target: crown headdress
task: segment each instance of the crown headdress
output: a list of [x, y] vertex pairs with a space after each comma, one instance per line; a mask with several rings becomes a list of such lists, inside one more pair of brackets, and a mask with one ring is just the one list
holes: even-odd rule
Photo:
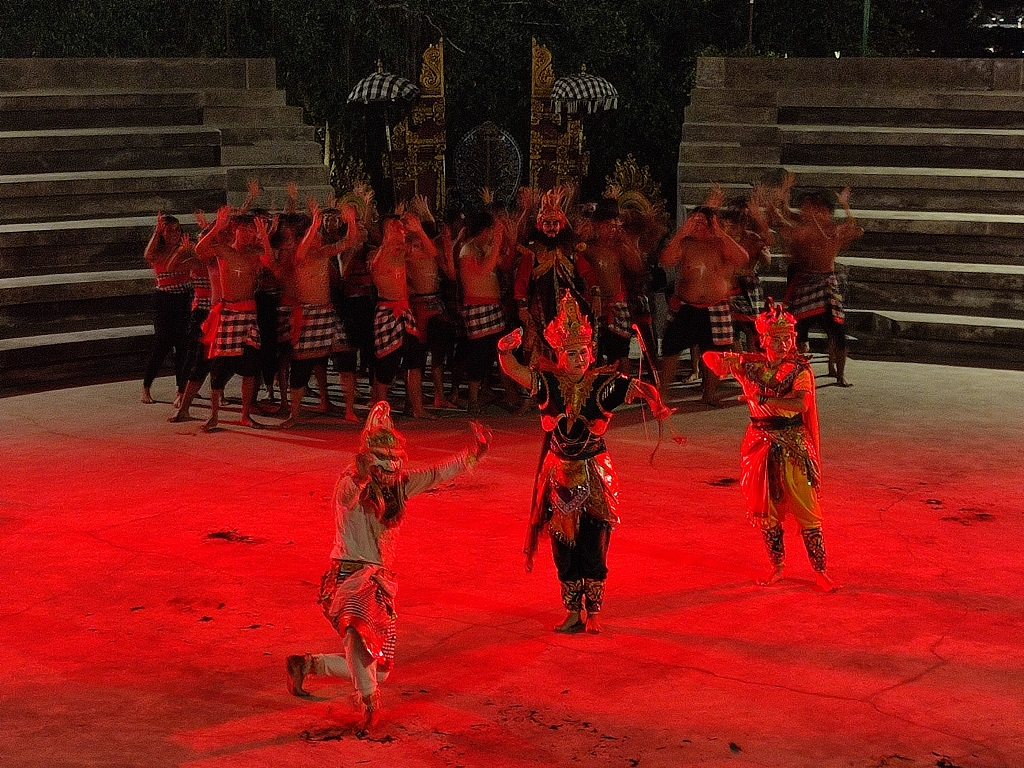
[[559, 300], [559, 307], [557, 315], [544, 329], [544, 339], [555, 349], [563, 348], [583, 344], [590, 344], [592, 340], [593, 330], [588, 318], [583, 314], [577, 302], [567, 289]]
[[562, 226], [568, 226], [568, 220], [562, 208], [562, 204], [566, 196], [566, 191], [561, 187], [555, 187], [542, 195], [536, 221], [539, 227], [542, 221], [551, 220], [557, 220], [561, 222]]
[[390, 405], [385, 401], [380, 401], [375, 404], [370, 411], [360, 437], [360, 453], [370, 453], [377, 457], [392, 460], [403, 460], [406, 456], [404, 447], [405, 443], [404, 437], [396, 430], [390, 414]]
[[759, 335], [780, 336], [786, 336], [795, 334], [795, 327], [796, 321], [793, 315], [785, 311], [783, 304], [775, 302], [772, 298], [768, 298], [766, 310], [757, 317], [755, 321], [756, 329]]

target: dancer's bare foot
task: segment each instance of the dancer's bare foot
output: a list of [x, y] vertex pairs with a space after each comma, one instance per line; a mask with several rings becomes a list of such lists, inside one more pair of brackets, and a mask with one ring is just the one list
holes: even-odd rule
[[242, 416], [240, 423], [244, 426], [256, 429], [263, 429], [268, 425], [261, 423], [254, 420], [250, 415], [247, 414]]
[[697, 383], [701, 381], [701, 377], [699, 371], [695, 371], [683, 380], [683, 384], [690, 384]]
[[412, 411], [410, 415], [412, 419], [421, 419], [429, 421], [436, 420], [438, 419], [438, 416], [429, 412], [425, 409], [421, 409], [417, 411]]
[[144, 404], [152, 404], [154, 401], [151, 395], [150, 388], [144, 386], [142, 390], [141, 401]]
[[359, 423], [359, 418], [352, 409], [348, 409], [345, 412], [344, 419], [346, 422], [355, 423]]
[[288, 429], [294, 427], [298, 424], [300, 420], [297, 416], [290, 416], [280, 423], [279, 428], [284, 429]]
[[783, 576], [783, 566], [776, 566], [763, 577], [759, 578], [756, 583], [761, 586], [770, 586], [782, 580]]
[[310, 673], [312, 666], [312, 660], [309, 654], [302, 655], [291, 655], [286, 658], [286, 670], [288, 675], [287, 686], [289, 693], [295, 696], [303, 698], [311, 698], [311, 694], [303, 688], [303, 684], [305, 676]]
[[553, 631], [566, 634], [574, 634], [583, 632], [586, 628], [586, 625], [582, 619], [579, 611], [570, 611], [562, 623], [554, 627]]
[[193, 420], [188, 410], [183, 411], [179, 410], [179, 411], [167, 419], [168, 422], [173, 423], [179, 423], [188, 421]]
[[845, 388], [853, 387], [852, 383], [848, 382], [844, 377], [837, 377], [836, 385]]
[[840, 587], [834, 583], [830, 577], [824, 572], [815, 572], [815, 578], [816, 586], [819, 591], [826, 593], [831, 593], [837, 591]]
[[216, 415], [211, 415], [208, 419], [199, 429], [203, 432], [212, 432], [218, 429], [218, 419]]
[[721, 398], [715, 397], [702, 397], [701, 400], [704, 404], [709, 406], [713, 408], [723, 408], [724, 404]]
[[443, 397], [439, 398], [435, 396], [433, 403], [433, 407], [436, 409], [456, 409], [457, 405], [453, 402]]
[[381, 699], [379, 691], [374, 691], [371, 695], [361, 697], [361, 703], [363, 712], [361, 720], [357, 727], [357, 736], [363, 738], [368, 734], [369, 730], [378, 724], [380, 718], [381, 706]]
[[588, 613], [585, 626], [587, 634], [600, 634], [603, 630], [598, 618], [598, 614], [594, 613]]

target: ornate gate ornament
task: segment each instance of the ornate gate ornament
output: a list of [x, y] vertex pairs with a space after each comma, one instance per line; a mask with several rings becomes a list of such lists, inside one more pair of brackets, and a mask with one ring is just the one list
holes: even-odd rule
[[576, 116], [556, 110], [552, 98], [552, 91], [555, 81], [550, 50], [533, 40], [532, 62], [530, 153], [529, 183], [531, 187], [543, 190], [565, 183], [579, 184], [588, 171], [590, 155], [584, 151], [584, 139], [581, 120]]
[[521, 151], [511, 135], [489, 120], [468, 132], [459, 142], [454, 152], [453, 167], [455, 184], [465, 202], [480, 200], [480, 190], [485, 187], [491, 190], [496, 202], [507, 204], [511, 203], [519, 187], [522, 171], [523, 159]]
[[410, 199], [415, 195], [426, 195], [434, 211], [442, 211], [446, 205], [445, 168], [446, 136], [443, 40], [428, 47], [422, 56], [422, 66], [419, 83], [420, 97], [413, 105], [410, 114], [396, 125], [391, 135], [390, 151], [383, 157], [385, 176], [391, 176], [396, 202]]

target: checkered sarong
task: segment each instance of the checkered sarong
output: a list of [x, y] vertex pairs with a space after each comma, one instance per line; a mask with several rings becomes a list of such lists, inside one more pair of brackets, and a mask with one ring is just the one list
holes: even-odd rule
[[630, 337], [632, 334], [632, 317], [628, 302], [625, 300], [610, 302], [606, 308], [605, 315], [606, 329], [623, 337]]
[[507, 325], [505, 315], [501, 304], [475, 304], [473, 305], [464, 305], [462, 309], [462, 315], [468, 338], [475, 339], [498, 333], [505, 332]]
[[243, 354], [246, 346], [252, 347], [258, 350], [260, 346], [260, 339], [255, 310], [235, 311], [219, 303], [214, 308], [203, 326], [204, 334], [208, 344], [208, 357], [212, 359], [218, 357], [239, 356]]
[[708, 308], [711, 326], [711, 331], [712, 339], [715, 345], [731, 345], [733, 342], [733, 330], [732, 315], [730, 307], [730, 299], [723, 302], [712, 306]]
[[187, 293], [192, 291], [192, 277], [190, 272], [184, 271], [166, 271], [156, 273], [156, 289], [168, 293]]
[[343, 349], [345, 345], [345, 336], [339, 319], [331, 303], [322, 305], [301, 305], [301, 327], [291, 327], [291, 338], [294, 359], [309, 359], [323, 357]]
[[389, 305], [382, 303], [378, 303], [374, 318], [374, 344], [376, 357], [381, 358], [401, 348], [404, 342], [405, 332], [415, 336], [418, 330], [413, 314], [407, 305], [396, 315], [395, 310]]
[[319, 599], [324, 615], [340, 635], [344, 635], [349, 626], [357, 631], [367, 650], [385, 671], [393, 667], [396, 645], [396, 616], [394, 604], [395, 586], [382, 567], [367, 565], [350, 574], [343, 572], [335, 562], [322, 578]]
[[843, 323], [845, 318], [843, 302], [835, 272], [821, 273], [797, 272], [790, 279], [784, 301], [785, 308], [798, 320], [830, 312], [837, 323]]
[[731, 297], [731, 313], [735, 322], [754, 322], [757, 316], [764, 311], [764, 294], [758, 275], [743, 275], [738, 277], [739, 292]]

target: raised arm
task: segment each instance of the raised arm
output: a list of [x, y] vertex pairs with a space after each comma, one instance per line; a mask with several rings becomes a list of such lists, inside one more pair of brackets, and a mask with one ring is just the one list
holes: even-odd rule
[[411, 471], [407, 474], [405, 492], [410, 497], [428, 490], [437, 485], [452, 479], [465, 470], [474, 468], [484, 456], [488, 450], [492, 433], [478, 422], [469, 422], [474, 438], [473, 445], [445, 461], [427, 469]]
[[222, 206], [218, 211], [214, 225], [204, 233], [196, 244], [196, 254], [201, 258], [208, 261], [217, 257], [225, 247], [221, 243], [221, 237], [229, 229], [231, 210], [228, 206]]
[[517, 328], [500, 339], [498, 343], [498, 355], [499, 363], [504, 373], [515, 382], [526, 389], [531, 390], [533, 386], [533, 372], [528, 366], [524, 365], [517, 360], [512, 352], [522, 344], [523, 334], [522, 328]]

